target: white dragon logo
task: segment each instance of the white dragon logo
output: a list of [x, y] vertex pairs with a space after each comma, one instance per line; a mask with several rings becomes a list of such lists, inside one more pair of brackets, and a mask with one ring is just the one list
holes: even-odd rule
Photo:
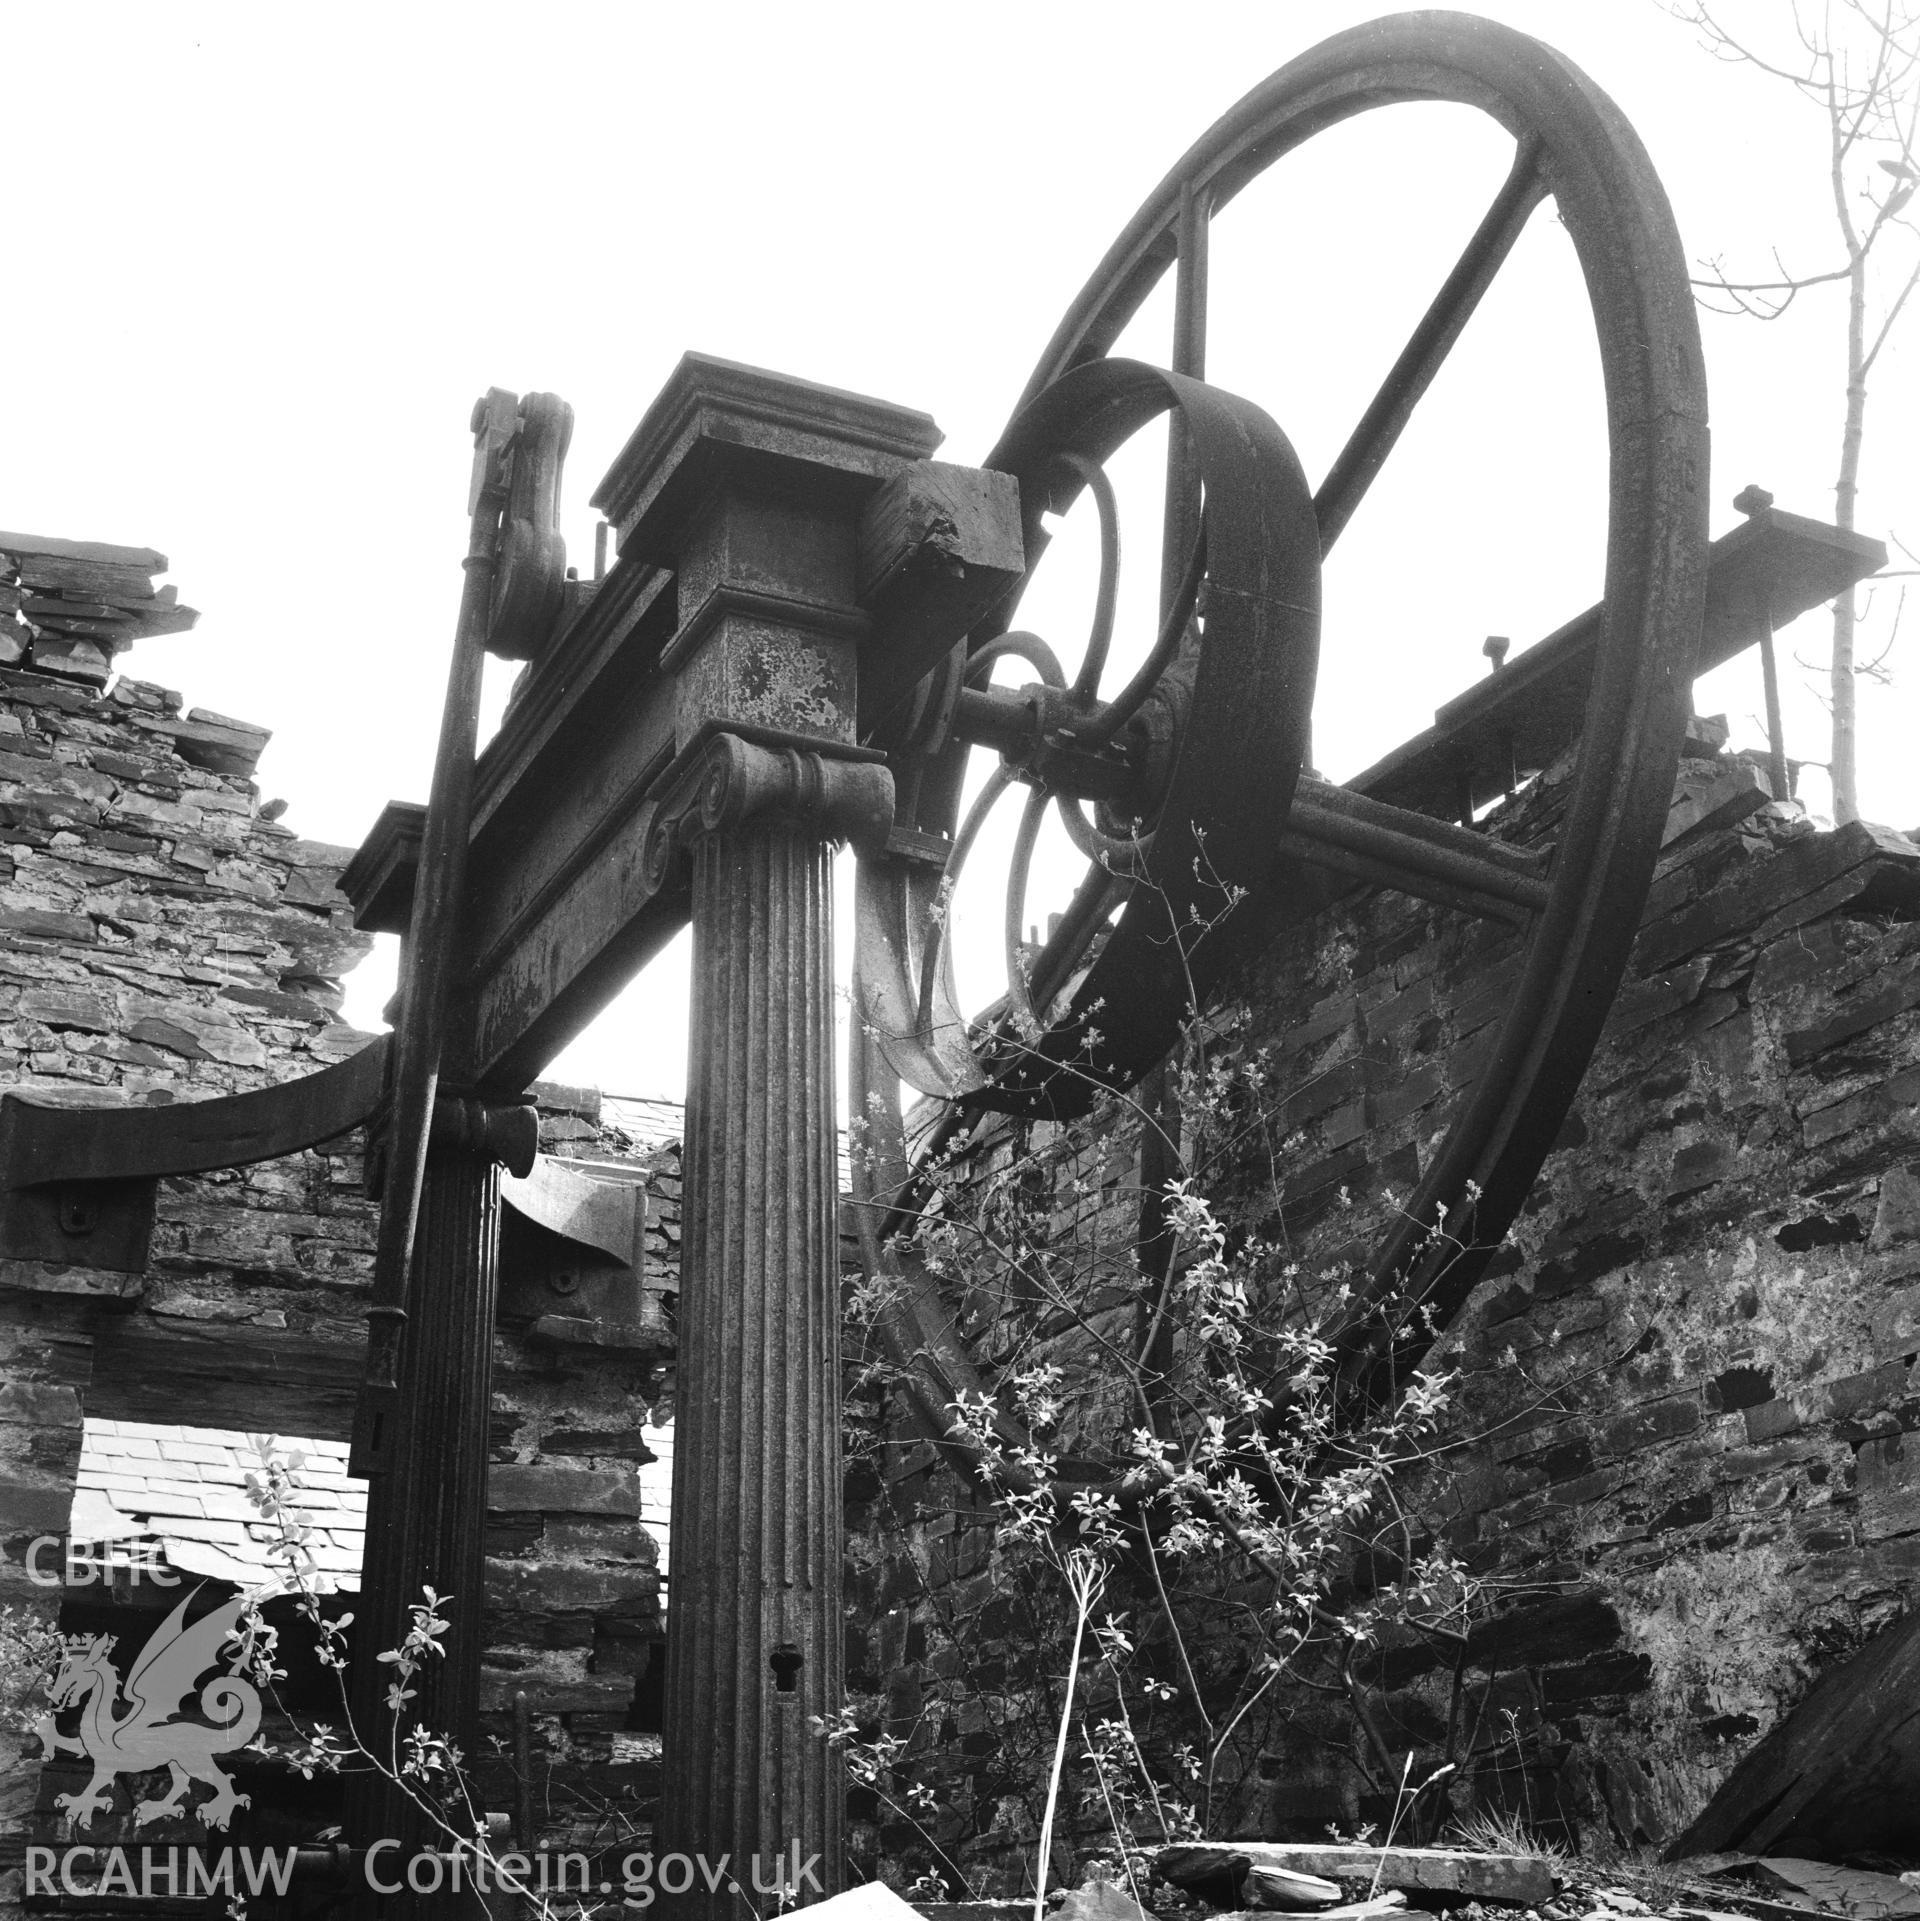
[[[169, 1793], [134, 1805], [137, 1826], [180, 1812], [191, 1783], [197, 1780], [215, 1791], [196, 1811], [203, 1826], [225, 1830], [236, 1807], [250, 1805], [215, 1762], [217, 1755], [245, 1746], [258, 1728], [262, 1708], [257, 1688], [237, 1672], [237, 1653], [231, 1671], [214, 1676], [199, 1692], [199, 1710], [215, 1725], [177, 1718], [203, 1672], [220, 1662], [222, 1649], [232, 1639], [246, 1600], [238, 1596], [188, 1626], [184, 1616], [199, 1587], [184, 1595], [146, 1645], [124, 1683], [126, 1712], [115, 1716], [122, 1683], [110, 1659], [115, 1636], [83, 1636], [69, 1646], [49, 1690], [54, 1712], [42, 1717], [38, 1729], [47, 1756], [62, 1750], [85, 1755], [94, 1765], [94, 1776], [83, 1793], [58, 1795], [56, 1804], [81, 1829], [109, 1807], [109, 1792], [117, 1776], [167, 1768], [172, 1776]], [[81, 1713], [78, 1738], [58, 1733], [53, 1716], [77, 1705]]]

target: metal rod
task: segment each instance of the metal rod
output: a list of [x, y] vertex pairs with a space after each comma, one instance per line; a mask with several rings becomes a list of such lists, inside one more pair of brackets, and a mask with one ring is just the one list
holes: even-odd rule
[[1791, 799], [1780, 698], [1774, 628], [1769, 605], [1763, 597], [1758, 606], [1757, 619], [1769, 749], [1769, 782], [1775, 801]]
[[[1172, 1258], [1174, 1239], [1169, 1220], [1168, 1187], [1180, 1172], [1176, 1147], [1180, 1132], [1178, 1080], [1163, 1061], [1144, 1077], [1136, 1100], [1142, 1117], [1139, 1166], [1140, 1199], [1135, 1222], [1136, 1261], [1143, 1281], [1135, 1305], [1137, 1327], [1143, 1336], [1153, 1322], [1158, 1285]], [[1190, 610], [1200, 589], [1204, 556], [1201, 488], [1183, 415], [1176, 409], [1169, 422], [1160, 595], [1162, 630], [1154, 650], [1155, 678], [1177, 658], [1191, 624]], [[1189, 180], [1183, 186], [1176, 227], [1177, 260], [1172, 371], [1200, 380], [1205, 377], [1211, 195]], [[1165, 1341], [1158, 1341], [1142, 1356], [1155, 1428], [1163, 1428], [1166, 1419], [1161, 1377], [1170, 1357]], [[1120, 705], [1137, 709], [1153, 684], [1140, 675], [1122, 693]]]
[[365, 1479], [384, 1473], [390, 1461], [409, 1277], [452, 986], [464, 888], [485, 639], [492, 600], [496, 535], [505, 492], [499, 481], [503, 411], [491, 394], [475, 407], [476, 459], [469, 549], [406, 947], [403, 993], [393, 1046], [392, 1094], [364, 1377], [356, 1414], [349, 1471]]
[[1029, 992], [1028, 962], [1020, 936], [1031, 860], [1050, 796], [1038, 787], [1030, 790], [1017, 831], [1009, 867], [1003, 917], [1003, 948], [1010, 1009], [1017, 1038], [1030, 1043], [1042, 1023]]
[[1513, 848], [1448, 823], [1371, 800], [1309, 777], [1301, 779], [1282, 844], [1290, 856], [1349, 871], [1347, 865], [1323, 858], [1322, 850], [1357, 856], [1378, 864], [1380, 881], [1419, 893], [1418, 881], [1438, 883], [1465, 895], [1482, 897], [1537, 913], [1544, 908], [1549, 892], [1540, 856]]
[[515, 1800], [515, 1846], [522, 1852], [533, 1853], [535, 1845], [533, 1806], [531, 1732], [531, 1708], [528, 1694], [523, 1690], [516, 1690], [513, 1700], [513, 1731], [516, 1781]]
[[994, 768], [953, 840], [944, 873], [948, 910], [930, 923], [923, 955], [917, 1014], [920, 1031], [926, 1031], [931, 1025], [934, 997], [938, 985], [941, 949], [947, 936], [952, 894], [981, 826], [1013, 779], [1004, 763]]
[[1153, 649], [1115, 700], [1100, 706], [1085, 723], [1074, 726], [1074, 736], [1083, 748], [1096, 749], [1106, 744], [1138, 713], [1178, 653], [1195, 611], [1207, 561], [1204, 525], [1194, 541], [1185, 572], [1166, 611]]
[[[399, 1353], [398, 1383], [386, 1432], [391, 1468], [370, 1487], [359, 1621], [369, 1646], [393, 1646], [405, 1631], [411, 1609], [427, 1586], [452, 1602], [438, 1658], [411, 1683], [416, 1695], [398, 1715], [384, 1705], [389, 1671], [373, 1661], [353, 1663], [356, 1724], [388, 1732], [404, 1749], [410, 1728], [431, 1728], [473, 1754], [479, 1733], [479, 1689], [487, 1622], [476, 1600], [484, 1590], [488, 1448], [500, 1226], [500, 1170], [483, 1147], [445, 1140], [433, 1144], [424, 1181], [409, 1301], [414, 1313]], [[439, 1839], [430, 1819], [405, 1788], [371, 1768], [351, 1776], [347, 1833], [361, 1847], [387, 1837], [401, 1842], [401, 1859]], [[461, 1912], [455, 1895], [409, 1890], [382, 1902], [381, 1921], [424, 1921]]]
[[1109, 653], [1116, 609], [1121, 553], [1117, 498], [1111, 481], [1100, 465], [1071, 451], [1059, 457], [1062, 465], [1075, 475], [1095, 499], [1100, 535], [1100, 563], [1094, 615], [1082, 662], [1074, 683], [1074, 691], [1085, 700], [1094, 697]]
[[[1171, 370], [1197, 380], [1205, 377], [1210, 221], [1210, 206], [1206, 190], [1185, 184], [1176, 224], [1177, 256]], [[1181, 582], [1200, 527], [1200, 491], [1184, 423], [1178, 411], [1170, 415], [1159, 599], [1163, 614], [1177, 602]]]
[[1094, 863], [1088, 870], [1049, 936], [1046, 948], [1035, 964], [1029, 990], [1036, 1004], [1046, 1007], [1057, 997], [1098, 934], [1112, 909], [1129, 890], [1130, 880]]
[[1419, 872], [1399, 862], [1313, 840], [1293, 833], [1283, 833], [1275, 844], [1276, 858], [1316, 867], [1362, 885], [1389, 889], [1429, 903], [1522, 929], [1531, 919], [1529, 911], [1501, 898]]
[[1548, 187], [1537, 169], [1542, 144], [1536, 135], [1521, 140], [1510, 173], [1482, 221], [1317, 492], [1315, 502], [1323, 553], [1330, 550], [1362, 499]]
[[[514, 1844], [516, 1851], [531, 1857], [536, 1851], [532, 1773], [531, 1710], [528, 1694], [522, 1689], [515, 1692], [512, 1707], [515, 1783]], [[537, 1912], [537, 1903], [533, 1896], [524, 1896], [517, 1905], [526, 1921], [532, 1921]], [[604, 550], [604, 533], [596, 546]]]

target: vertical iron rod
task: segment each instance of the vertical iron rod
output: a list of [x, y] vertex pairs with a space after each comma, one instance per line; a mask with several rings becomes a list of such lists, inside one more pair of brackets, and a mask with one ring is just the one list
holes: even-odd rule
[[[1157, 1406], [1155, 1387], [1172, 1363], [1171, 1322], [1157, 1313], [1159, 1291], [1176, 1250], [1167, 1217], [1167, 1186], [1178, 1174], [1176, 1150], [1180, 1121], [1176, 1081], [1164, 1062], [1144, 1077], [1139, 1097], [1142, 1126], [1136, 1260], [1142, 1283], [1135, 1314], [1142, 1339], [1152, 1338], [1152, 1348], [1140, 1351], [1139, 1364]], [[1205, 375], [1210, 224], [1210, 206], [1191, 180], [1183, 188], [1176, 226], [1177, 256], [1171, 370], [1198, 380]], [[1201, 523], [1200, 489], [1183, 418], [1177, 410], [1169, 418], [1159, 605], [1164, 619], [1179, 594]]]
[[[1176, 225], [1177, 262], [1171, 366], [1173, 371], [1199, 380], [1205, 377], [1210, 216], [1201, 192], [1190, 183], [1184, 188]], [[1184, 422], [1177, 411], [1170, 416], [1159, 603], [1164, 615], [1178, 592], [1199, 526], [1201, 504]]]
[[1791, 799], [1785, 749], [1774, 631], [1770, 604], [1763, 598], [1758, 607], [1758, 627], [1769, 751], [1769, 781], [1775, 801]]
[[[405, 1752], [405, 1729], [415, 1725], [449, 1737], [468, 1755], [476, 1751], [480, 1671], [484, 1640], [484, 1554], [488, 1433], [499, 1234], [499, 1168], [483, 1149], [436, 1144], [425, 1168], [413, 1282], [413, 1329], [402, 1349], [390, 1445], [406, 1470], [383, 1475], [371, 1491], [359, 1618], [365, 1653], [355, 1663], [355, 1719], [364, 1739], [381, 1756]], [[404, 1862], [418, 1849], [447, 1845], [406, 1794], [371, 1773], [355, 1776], [349, 1818], [356, 1846], [392, 1837]], [[428, 1661], [412, 1683], [417, 1695], [397, 1717], [384, 1703], [393, 1670], [372, 1656], [400, 1643], [427, 1585], [447, 1604], [442, 1658]], [[471, 1913], [471, 1902], [452, 1893], [403, 1893], [375, 1898], [368, 1911], [383, 1920]]]
[[[514, 1844], [516, 1851], [531, 1858], [536, 1851], [532, 1773], [531, 1708], [526, 1690], [520, 1689], [513, 1696], [513, 1726], [515, 1785]], [[527, 1895], [517, 1904], [525, 1921], [532, 1921], [536, 1913], [536, 1898]]]
[[427, 1162], [428, 1140], [439, 1078], [463, 899], [485, 643], [493, 591], [495, 543], [503, 491], [491, 483], [492, 430], [499, 422], [488, 396], [473, 413], [478, 447], [469, 550], [404, 957], [403, 990], [392, 1055], [391, 1095], [365, 1370], [352, 1439], [350, 1472], [367, 1479], [384, 1474], [391, 1462], [411, 1261]]

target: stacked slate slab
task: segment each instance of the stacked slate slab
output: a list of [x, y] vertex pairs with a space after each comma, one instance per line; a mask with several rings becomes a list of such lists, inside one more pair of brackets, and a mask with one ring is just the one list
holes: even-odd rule
[[76, 541], [0, 530], [0, 665], [36, 667], [39, 671], [104, 686], [116, 657], [139, 638], [189, 631], [198, 620], [197, 610], [179, 605], [175, 586], [156, 586], [154, 576], [167, 572], [168, 558], [152, 549]]
[[[212, 1578], [256, 1593], [278, 1591], [287, 1585], [281, 1528], [267, 1521], [248, 1491], [248, 1476], [259, 1472], [258, 1450], [229, 1430], [190, 1425], [93, 1419], [85, 1423], [69, 1534], [105, 1586], [124, 1569]], [[366, 1529], [367, 1489], [347, 1476], [347, 1444], [309, 1438], [279, 1438], [281, 1458], [297, 1461], [299, 1511], [307, 1529], [303, 1542], [317, 1586], [357, 1591]]]

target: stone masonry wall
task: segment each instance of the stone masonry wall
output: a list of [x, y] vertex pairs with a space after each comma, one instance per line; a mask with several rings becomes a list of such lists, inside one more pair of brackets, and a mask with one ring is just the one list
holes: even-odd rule
[[[48, 555], [0, 556], [0, 691], [0, 1089], [68, 1102], [164, 1104], [290, 1080], [346, 1057], [369, 1040], [340, 1021], [341, 978], [369, 948], [334, 882], [351, 850], [300, 839], [250, 779], [266, 730], [182, 706], [166, 689], [110, 675], [113, 657], [137, 632], [177, 630], [193, 617], [147, 581], [162, 556], [47, 541]], [[503, 1274], [491, 1494], [485, 1725], [511, 1755], [513, 1695], [527, 1694], [542, 1837], [553, 1847], [626, 1842], [645, 1817], [659, 1767], [643, 1694], [661, 1634], [653, 1547], [637, 1517], [645, 1415], [670, 1403], [668, 1316], [677, 1275], [678, 1147], [637, 1143], [603, 1119], [590, 1092], [542, 1088], [542, 1148], [649, 1188], [646, 1272], [591, 1313], [545, 1293], [547, 1267]], [[365, 1194], [359, 1134], [283, 1160], [160, 1185], [150, 1264], [137, 1275], [70, 1263], [0, 1260], [0, 1603], [21, 1618], [54, 1619], [64, 1597], [27, 1578], [24, 1551], [34, 1536], [66, 1533], [85, 1417], [345, 1439], [360, 1367], [377, 1211]], [[11, 1913], [26, 1836], [52, 1837], [56, 1769], [42, 1780], [32, 1737], [0, 1730], [0, 1915]], [[494, 1757], [480, 1779], [488, 1806], [512, 1809], [516, 1785]], [[264, 1795], [294, 1807], [300, 1788], [267, 1775]], [[179, 1505], [195, 1472], [183, 1442], [173, 1495]]]
[[[1632, 968], [1575, 1109], [1522, 1216], [1434, 1362], [1460, 1370], [1442, 1456], [1401, 1494], [1487, 1583], [1484, 1615], [1460, 1661], [1460, 1718], [1449, 1738], [1454, 1676], [1423, 1643], [1391, 1640], [1364, 1672], [1363, 1708], [1419, 1778], [1453, 1747], [1453, 1807], [1501, 1807], [1589, 1848], [1668, 1843], [1816, 1676], [1909, 1610], [1920, 1587], [1920, 1486], [1907, 1436], [1920, 1420], [1920, 851], [1907, 837], [1862, 825], [1820, 833], [1702, 726], [1690, 744]], [[1283, 1103], [1277, 1126], [1218, 1199], [1231, 1225], [1280, 1241], [1302, 1273], [1336, 1270], [1373, 1244], [1435, 1145], [1451, 1100], [1473, 1077], [1517, 963], [1512, 937], [1390, 896], [1356, 895], [1270, 950], [1212, 1022], [1268, 1056]], [[915, 1824], [868, 1796], [858, 1842], [903, 1881], [928, 1865], [959, 1868], [977, 1894], [1014, 1888], [1028, 1871], [1044, 1777], [1017, 1764], [1057, 1728], [1058, 1675], [1034, 1673], [1027, 1651], [1061, 1597], [1018, 1592], [988, 1504], [889, 1396], [866, 1409], [878, 1449], [853, 1488], [849, 1670], [865, 1729], [896, 1733], [938, 1812]], [[1345, 1702], [1294, 1697], [1269, 1718], [1215, 1832], [1310, 1838], [1389, 1813], [1351, 1765], [1356, 1725]], [[1124, 1248], [1137, 1166], [1130, 1128], [1057, 1138], [1056, 1213]], [[951, 1304], [982, 1357], [1074, 1352], [1004, 1277], [988, 1277]], [[1525, 794], [1501, 830], [1516, 839], [1551, 838], [1558, 776]], [[1071, 1390], [1099, 1399], [1114, 1371], [1084, 1365]], [[1111, 1331], [1135, 1324], [1121, 1288]]]
[[644, 1271], [621, 1296], [616, 1315], [585, 1317], [579, 1293], [557, 1294], [539, 1275], [515, 1271], [511, 1230], [504, 1255], [495, 1358], [487, 1552], [488, 1643], [482, 1674], [483, 1729], [501, 1744], [477, 1771], [489, 1807], [511, 1809], [515, 1784], [503, 1761], [512, 1751], [514, 1696], [527, 1695], [538, 1846], [623, 1855], [646, 1841], [659, 1788], [658, 1692], [663, 1672], [663, 1624], [656, 1544], [642, 1523], [641, 1465], [654, 1459], [646, 1430], [672, 1418], [672, 1307], [678, 1286], [679, 1143], [635, 1140], [603, 1113], [596, 1093], [541, 1085], [542, 1152], [589, 1164], [617, 1160], [647, 1189]]
[[[104, 689], [106, 649], [50, 630], [0, 636], [19, 666], [0, 669], [0, 1086], [72, 1103], [154, 1103], [268, 1084], [340, 1059], [367, 1040], [338, 1021], [339, 978], [367, 949], [333, 883], [347, 851], [304, 841], [262, 809], [250, 777], [266, 732], [201, 713], [182, 719], [178, 695], [125, 678]], [[362, 1335], [352, 1302], [373, 1240], [370, 1210], [359, 1194], [357, 1144], [162, 1187], [148, 1271], [139, 1275], [58, 1263], [0, 1259], [0, 1602], [30, 1616], [52, 1617], [61, 1597], [26, 1578], [24, 1554], [34, 1536], [66, 1533], [84, 1414], [177, 1421], [182, 1405], [229, 1426], [294, 1429], [326, 1397]], [[0, 1806], [0, 1876], [11, 1876], [41, 1787], [32, 1741], [8, 1732]], [[284, 1403], [228, 1385], [275, 1349], [284, 1354]]]

